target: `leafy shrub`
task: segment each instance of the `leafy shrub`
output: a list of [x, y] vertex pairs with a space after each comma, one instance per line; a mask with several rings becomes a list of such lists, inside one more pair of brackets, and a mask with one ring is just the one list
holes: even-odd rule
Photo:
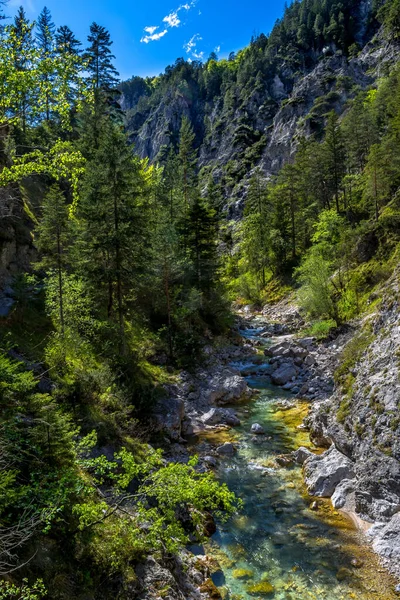
[[326, 320], [322, 320], [314, 322], [310, 327], [305, 330], [305, 334], [310, 336], [315, 337], [319, 340], [322, 340], [327, 338], [332, 329], [334, 329], [337, 327], [337, 323], [332, 319], [328, 319]]

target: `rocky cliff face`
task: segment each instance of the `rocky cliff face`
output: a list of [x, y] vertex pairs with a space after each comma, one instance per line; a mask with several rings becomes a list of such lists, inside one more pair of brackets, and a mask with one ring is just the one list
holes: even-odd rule
[[366, 24], [370, 8], [369, 3], [365, 2], [360, 5], [358, 13], [358, 37], [363, 49], [352, 58], [347, 57], [333, 45], [324, 49], [320, 55], [313, 56], [313, 68], [295, 69], [284, 63], [273, 76], [261, 76], [260, 72], [252, 89], [248, 91], [245, 99], [238, 100], [240, 90], [233, 83], [222, 93], [210, 99], [205, 99], [195, 81], [188, 79], [175, 86], [171, 84], [159, 100], [140, 104], [140, 99], [135, 98], [135, 106], [130, 106], [128, 100], [123, 98], [123, 105], [127, 110], [127, 126], [137, 151], [141, 156], [156, 160], [164, 149], [177, 141], [182, 117], [186, 116], [191, 120], [196, 132], [200, 163], [204, 173], [212, 173], [215, 180], [222, 182], [229, 204], [239, 203], [239, 213], [249, 174], [256, 166], [260, 167], [266, 178], [278, 172], [296, 149], [300, 137], [320, 134], [327, 111], [334, 109], [340, 113], [344, 110], [346, 103], [356, 92], [373, 84], [398, 57], [398, 48], [392, 43], [386, 42], [382, 29], [372, 39], [368, 39]]
[[9, 281], [16, 275], [29, 269], [29, 265], [33, 255], [33, 247], [31, 231], [32, 227], [32, 223], [24, 209], [24, 204], [19, 191], [20, 190], [11, 187], [0, 189], [0, 290], [4, 288]]
[[[314, 439], [333, 444], [344, 461], [351, 461], [352, 469], [337, 481], [332, 499], [335, 506], [355, 513], [365, 520], [375, 524], [370, 533], [374, 547], [384, 558], [391, 559], [391, 567], [397, 565], [397, 574], [400, 570], [400, 376], [400, 297], [399, 270], [397, 269], [383, 293], [383, 299], [377, 312], [363, 323], [361, 331], [350, 343], [342, 358], [342, 383], [330, 399], [313, 405], [309, 423]], [[316, 470], [309, 464], [310, 475], [314, 478]]]

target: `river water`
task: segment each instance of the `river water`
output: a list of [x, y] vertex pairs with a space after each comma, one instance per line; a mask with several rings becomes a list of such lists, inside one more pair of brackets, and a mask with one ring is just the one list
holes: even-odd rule
[[[265, 377], [249, 378], [248, 383], [260, 392], [255, 398], [235, 408], [242, 422], [241, 426], [231, 431], [211, 434], [208, 440], [217, 443], [229, 439], [237, 443], [238, 450], [234, 458], [222, 460], [217, 471], [218, 480], [226, 483], [243, 501], [243, 511], [225, 524], [221, 522], [206, 551], [219, 560], [222, 570], [212, 577], [223, 598], [234, 600], [250, 600], [256, 598], [272, 598], [276, 600], [395, 600], [394, 583], [380, 566], [376, 557], [368, 548], [350, 519], [334, 510], [329, 500], [317, 500], [317, 507], [313, 504], [316, 499], [308, 496], [302, 479], [301, 466], [281, 467], [274, 461], [278, 455], [285, 454], [303, 445], [315, 451], [306, 432], [298, 428], [307, 413], [308, 405], [298, 400], [292, 408], [293, 398], [282, 390], [268, 383]], [[263, 436], [254, 436], [249, 432], [253, 423], [260, 423], [267, 433]], [[253, 329], [242, 332], [245, 337], [257, 337], [258, 329]]]

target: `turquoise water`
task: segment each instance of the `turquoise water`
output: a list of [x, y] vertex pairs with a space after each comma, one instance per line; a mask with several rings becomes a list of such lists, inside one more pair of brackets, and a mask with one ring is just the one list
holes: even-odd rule
[[[375, 557], [365, 546], [349, 520], [332, 509], [329, 501], [318, 501], [318, 507], [312, 506], [315, 499], [308, 497], [302, 481], [301, 467], [295, 466], [288, 468], [280, 467], [275, 460], [278, 455], [287, 453], [304, 444], [313, 449], [305, 431], [297, 428], [307, 412], [307, 404], [298, 401], [292, 409], [282, 411], [282, 401], [292, 397], [259, 377], [248, 380], [251, 385], [260, 391], [256, 399], [236, 409], [243, 424], [233, 432], [234, 440], [238, 445], [238, 451], [234, 458], [221, 461], [217, 476], [242, 498], [244, 505], [242, 512], [227, 523], [221, 523], [212, 539], [209, 552], [219, 560], [223, 572], [214, 574], [214, 583], [218, 586], [223, 598], [250, 600], [256, 598], [273, 598], [277, 600], [337, 600], [358, 599], [390, 600], [394, 598], [393, 583], [379, 566]], [[265, 428], [266, 435], [255, 437], [250, 433], [251, 424], [258, 422]]]

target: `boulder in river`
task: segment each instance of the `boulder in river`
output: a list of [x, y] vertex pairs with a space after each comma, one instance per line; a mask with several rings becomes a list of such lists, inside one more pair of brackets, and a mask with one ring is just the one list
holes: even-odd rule
[[207, 384], [207, 393], [210, 404], [216, 404], [214, 403], [225, 404], [238, 400], [244, 397], [251, 397], [251, 392], [245, 379], [231, 369], [227, 368], [220, 373], [214, 376]]
[[293, 365], [289, 363], [286, 363], [282, 365], [271, 375], [272, 381], [275, 385], [284, 385], [290, 381], [296, 376], [298, 372], [297, 368]]
[[204, 425], [211, 426], [221, 424], [226, 424], [233, 427], [240, 425], [240, 421], [233, 409], [212, 408], [200, 418]]
[[340, 452], [332, 444], [331, 448], [321, 455], [315, 455], [307, 459], [304, 464], [304, 471], [306, 484], [310, 494], [320, 497], [331, 497], [339, 483], [345, 479], [352, 479], [355, 477], [354, 468], [352, 461]]
[[254, 423], [251, 427], [251, 433], [258, 435], [262, 435], [265, 434], [265, 430], [260, 424], [256, 423]]
[[234, 455], [236, 450], [233, 444], [229, 442], [225, 442], [225, 443], [217, 448], [216, 451], [219, 455], [224, 456], [232, 456]]
[[271, 583], [267, 581], [261, 581], [263, 582], [256, 583], [248, 586], [246, 590], [250, 596], [255, 596], [260, 597], [267, 596], [269, 597], [275, 595], [275, 589]]
[[217, 463], [216, 459], [212, 456], [208, 456], [208, 455], [203, 457], [203, 462], [206, 463], [207, 466], [211, 468], [215, 468], [217, 467]]

